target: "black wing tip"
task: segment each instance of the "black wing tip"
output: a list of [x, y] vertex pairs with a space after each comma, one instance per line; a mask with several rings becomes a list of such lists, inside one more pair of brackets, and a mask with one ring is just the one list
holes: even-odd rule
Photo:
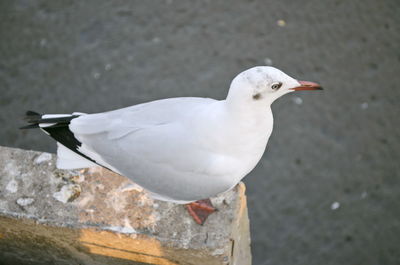
[[38, 125], [40, 124], [32, 124], [24, 126], [23, 126], [18, 129], [23, 129], [21, 130], [26, 129], [33, 129], [41, 127]]
[[39, 113], [32, 111], [28, 110], [30, 111], [26, 111], [24, 118], [24, 120], [28, 121], [30, 123], [34, 123], [38, 121], [41, 117], [42, 115]]
[[34, 111], [29, 110], [25, 112], [24, 120], [28, 122], [29, 124], [25, 126], [20, 127], [20, 129], [28, 129], [39, 128], [39, 120], [40, 120], [42, 116], [43, 115]]
[[25, 129], [40, 128], [39, 124], [43, 123], [47, 123], [49, 125], [45, 127], [49, 127], [54, 128], [64, 127], [69, 125], [71, 120], [80, 116], [81, 115], [74, 115], [74, 114], [62, 116], [62, 117], [47, 118], [43, 118], [44, 115], [41, 114], [34, 111], [27, 111], [25, 114], [24, 120], [29, 124], [20, 128], [21, 129]]
[[29, 110], [27, 111], [26, 111], [25, 115], [28, 116], [41, 116], [41, 114], [34, 111]]

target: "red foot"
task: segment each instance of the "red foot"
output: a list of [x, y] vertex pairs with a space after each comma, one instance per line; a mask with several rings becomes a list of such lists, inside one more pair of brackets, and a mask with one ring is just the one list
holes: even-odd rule
[[214, 208], [210, 200], [211, 199], [203, 199], [205, 200], [201, 200], [187, 204], [186, 203], [186, 207], [189, 213], [193, 218], [196, 223], [200, 225], [203, 225], [207, 218], [210, 214], [216, 211], [216, 208]]

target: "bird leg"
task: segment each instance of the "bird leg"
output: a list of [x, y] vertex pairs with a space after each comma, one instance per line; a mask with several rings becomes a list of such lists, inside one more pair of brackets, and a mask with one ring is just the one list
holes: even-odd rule
[[189, 213], [197, 224], [202, 225], [203, 225], [209, 215], [216, 211], [217, 209], [213, 207], [212, 203], [211, 203], [210, 199], [206, 199], [202, 200], [199, 200], [185, 205]]

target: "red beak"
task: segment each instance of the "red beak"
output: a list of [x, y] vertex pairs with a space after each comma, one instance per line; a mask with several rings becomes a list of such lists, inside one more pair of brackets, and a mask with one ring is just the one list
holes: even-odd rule
[[296, 91], [309, 90], [323, 90], [323, 88], [318, 84], [313, 82], [305, 81], [298, 81], [301, 85], [297, 87], [291, 89]]

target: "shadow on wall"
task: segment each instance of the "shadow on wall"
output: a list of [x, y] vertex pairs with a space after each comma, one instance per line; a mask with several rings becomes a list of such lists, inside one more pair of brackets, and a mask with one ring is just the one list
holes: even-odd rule
[[163, 254], [160, 249], [155, 248], [155, 242], [150, 242], [144, 235], [142, 240], [140, 234], [133, 240], [130, 236], [120, 235], [107, 231], [97, 232], [91, 229], [86, 229], [76, 230], [76, 229], [37, 225], [34, 221], [23, 219], [18, 220], [0, 217], [0, 225], [6, 233], [1, 235], [0, 243], [1, 255], [0, 253], [1, 264], [30, 264], [34, 265], [47, 264], [69, 265], [88, 264], [97, 264], [136, 265], [147, 264], [174, 265], [178, 264], [163, 258]]

